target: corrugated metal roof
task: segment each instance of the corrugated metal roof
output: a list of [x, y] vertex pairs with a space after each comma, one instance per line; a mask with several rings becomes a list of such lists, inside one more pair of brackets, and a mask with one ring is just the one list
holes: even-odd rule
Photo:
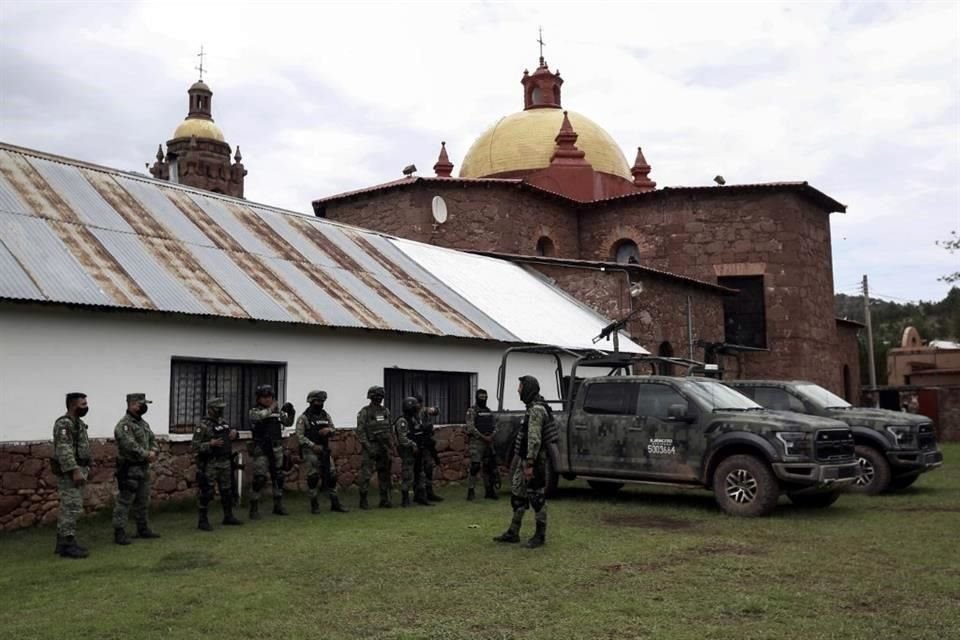
[[556, 344], [584, 348], [608, 321], [515, 265], [506, 262], [413, 243], [303, 215], [0, 143], [0, 298], [52, 302], [343, 327], [352, 327], [512, 342]]

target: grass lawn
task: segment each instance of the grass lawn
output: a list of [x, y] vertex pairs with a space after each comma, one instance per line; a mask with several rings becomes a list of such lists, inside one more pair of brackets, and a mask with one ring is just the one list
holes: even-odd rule
[[[193, 510], [158, 513], [152, 521], [162, 539], [114, 547], [108, 518], [81, 521], [81, 539], [92, 551], [87, 560], [71, 561], [53, 556], [54, 533], [50, 528], [0, 535], [0, 637], [21, 640], [32, 638], [461, 638], [831, 638], [959, 638], [960, 629], [960, 444], [944, 446], [947, 463], [900, 494], [868, 498], [845, 496], [829, 510], [803, 511], [784, 502], [771, 518], [747, 520], [724, 516], [705, 492], [631, 488], [612, 498], [599, 498], [584, 487], [568, 484], [549, 505], [548, 545], [539, 551], [490, 542], [508, 524], [509, 499], [465, 503], [461, 486], [444, 490], [447, 501], [438, 506], [310, 516], [304, 498], [289, 500], [293, 516], [222, 528], [216, 508], [215, 533], [196, 532]], [[524, 537], [533, 531], [532, 513], [528, 513]], [[347, 506], [356, 505], [356, 493], [346, 492]]]

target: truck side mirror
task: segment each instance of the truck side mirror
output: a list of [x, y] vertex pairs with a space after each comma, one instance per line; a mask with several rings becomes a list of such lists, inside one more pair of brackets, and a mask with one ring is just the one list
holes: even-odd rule
[[684, 404], [671, 404], [668, 409], [668, 416], [670, 420], [691, 423], [695, 421], [694, 417], [688, 414], [688, 407]]

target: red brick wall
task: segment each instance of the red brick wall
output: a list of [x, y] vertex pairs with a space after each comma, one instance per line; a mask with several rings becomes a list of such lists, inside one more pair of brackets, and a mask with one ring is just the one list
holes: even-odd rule
[[[476, 185], [466, 188], [456, 183], [446, 184], [431, 182], [343, 201], [329, 203], [326, 208], [326, 218], [333, 220], [414, 240], [458, 249], [495, 251], [528, 255], [535, 255], [538, 238], [545, 235], [552, 240], [558, 257], [576, 258], [579, 254], [576, 212], [562, 204], [522, 190], [516, 185]], [[449, 216], [444, 224], [436, 226], [432, 214], [432, 199], [438, 195], [444, 198]]]
[[[49, 459], [52, 453], [52, 444], [47, 442], [21, 444], [0, 442], [0, 531], [17, 529], [34, 525], [54, 523], [58, 515], [56, 479], [50, 470]], [[188, 442], [160, 441], [161, 453], [157, 463], [151, 466], [153, 504], [171, 501], [193, 500], [196, 494], [195, 481], [196, 469]], [[97, 439], [90, 444], [93, 461], [90, 478], [85, 490], [85, 511], [92, 512], [112, 508], [116, 485], [114, 479], [116, 448], [111, 440]], [[470, 464], [462, 425], [436, 428], [437, 447], [441, 465], [434, 478], [438, 482], [463, 480]], [[361, 463], [360, 447], [353, 430], [343, 430], [331, 441], [341, 486], [346, 487], [356, 484]], [[295, 464], [285, 480], [288, 489], [305, 490], [306, 482], [299, 472], [299, 465]], [[244, 496], [249, 494], [250, 472], [243, 470]], [[288, 448], [295, 461], [299, 462], [298, 452], [292, 447], [293, 437], [287, 437]], [[395, 458], [393, 468], [395, 484], [399, 482], [400, 462]]]
[[740, 376], [786, 379], [807, 378], [842, 394], [842, 379], [833, 306], [832, 261], [828, 214], [793, 193], [759, 194], [717, 193], [708, 196], [664, 193], [655, 198], [629, 200], [582, 213], [580, 243], [586, 259], [606, 259], [615, 243], [622, 238], [634, 239], [640, 249], [642, 264], [710, 281], [725, 275], [764, 275], [765, 283], [767, 334], [770, 353], [744, 354], [740, 359], [743, 367]]
[[[663, 342], [669, 342], [676, 356], [688, 357], [688, 335], [686, 318], [687, 296], [691, 298], [694, 340], [720, 341], [723, 336], [722, 306], [721, 295], [702, 288], [691, 287], [681, 282], [652, 276], [642, 277], [643, 293], [633, 301], [634, 307], [642, 309], [629, 324], [629, 332], [640, 345], [655, 355]], [[625, 316], [632, 310], [629, 304], [628, 287], [625, 273], [618, 271], [605, 271], [582, 267], [539, 265], [528, 265], [544, 275], [569, 294], [611, 319]], [[703, 349], [695, 349], [694, 358], [703, 359]], [[605, 348], [612, 348], [611, 343], [606, 343]]]

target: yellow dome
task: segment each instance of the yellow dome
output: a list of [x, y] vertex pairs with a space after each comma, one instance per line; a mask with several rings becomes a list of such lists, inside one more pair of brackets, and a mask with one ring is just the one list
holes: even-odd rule
[[[461, 164], [460, 177], [472, 178], [489, 176], [512, 171], [537, 169], [548, 167], [555, 148], [555, 139], [563, 121], [563, 110], [551, 108], [542, 108], [522, 111], [502, 118], [479, 137], [470, 148]], [[569, 119], [578, 136], [577, 147], [585, 153], [585, 159], [597, 171], [620, 176], [628, 180], [633, 179], [628, 163], [620, 148], [607, 132], [587, 117], [568, 110]]]
[[223, 133], [217, 125], [211, 120], [199, 118], [187, 118], [176, 129], [173, 136], [174, 139], [194, 136], [201, 138], [213, 139], [221, 142], [225, 141]]

